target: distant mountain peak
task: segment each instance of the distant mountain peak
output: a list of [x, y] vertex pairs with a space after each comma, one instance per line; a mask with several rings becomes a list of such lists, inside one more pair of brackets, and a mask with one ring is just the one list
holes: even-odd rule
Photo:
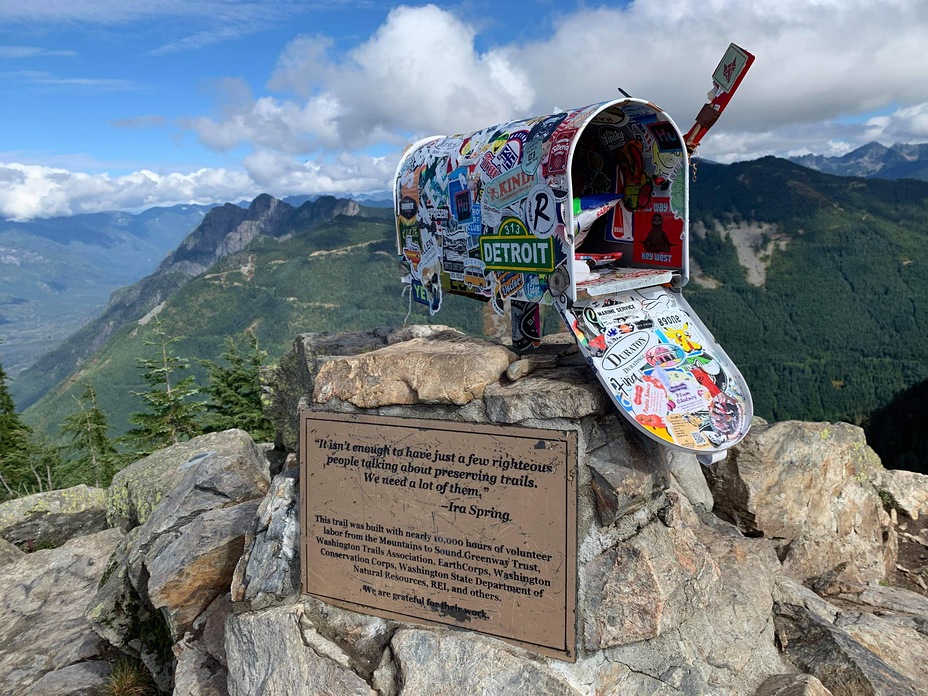
[[788, 158], [793, 162], [821, 172], [843, 176], [853, 176], [888, 179], [912, 178], [928, 181], [928, 144], [914, 144], [896, 143], [888, 147], [876, 141], [872, 141], [842, 156], [806, 155]]

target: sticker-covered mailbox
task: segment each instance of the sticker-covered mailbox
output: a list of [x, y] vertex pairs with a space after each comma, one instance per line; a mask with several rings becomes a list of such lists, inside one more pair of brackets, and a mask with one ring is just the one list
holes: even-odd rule
[[436, 313], [446, 292], [488, 300], [499, 313], [507, 300], [512, 305], [514, 341], [522, 347], [541, 338], [537, 304], [553, 304], [571, 331], [581, 351], [621, 412], [638, 428], [666, 445], [714, 458], [746, 435], [753, 413], [749, 391], [741, 374], [682, 296], [689, 274], [688, 241], [689, 154], [720, 112], [737, 83], [719, 84], [747, 65], [726, 66], [726, 59], [749, 55], [732, 46], [713, 77], [716, 98], [703, 108], [693, 129], [684, 136], [670, 117], [653, 103], [629, 97], [490, 127], [473, 134], [427, 138], [407, 148], [397, 169], [395, 189], [398, 253], [414, 298]]

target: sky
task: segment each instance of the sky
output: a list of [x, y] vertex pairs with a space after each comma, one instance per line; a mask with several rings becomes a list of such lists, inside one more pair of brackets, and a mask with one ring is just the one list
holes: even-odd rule
[[730, 41], [754, 53], [757, 59], [730, 105], [700, 147], [700, 157], [726, 163], [769, 155], [844, 154], [866, 143], [928, 142], [928, 1], [916, 0], [636, 0], [632, 2], [469, 0], [454, 3], [402, 5], [371, 0], [0, 0], [0, 217], [20, 220], [107, 210], [139, 211], [150, 206], [246, 200], [258, 195], [347, 194], [388, 190], [404, 145], [423, 136], [472, 132], [511, 119], [532, 117], [620, 97], [619, 90], [658, 103], [686, 132], [712, 86], [711, 75]]

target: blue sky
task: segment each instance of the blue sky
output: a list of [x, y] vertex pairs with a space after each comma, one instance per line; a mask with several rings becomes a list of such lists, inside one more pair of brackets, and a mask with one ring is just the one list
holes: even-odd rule
[[710, 75], [730, 40], [758, 55], [741, 91], [701, 147], [702, 156], [726, 162], [772, 154], [841, 154], [874, 139], [886, 143], [928, 141], [928, 4], [922, 0], [675, 0], [637, 0], [633, 2], [519, 2], [472, 0], [440, 6], [369, 1], [119, 0], [0, 0], [0, 216], [18, 219], [104, 210], [243, 199], [264, 191], [277, 195], [358, 192], [387, 189], [401, 147], [421, 135], [475, 130], [511, 118], [531, 116], [612, 98], [617, 87], [660, 104], [687, 130], [711, 86]]

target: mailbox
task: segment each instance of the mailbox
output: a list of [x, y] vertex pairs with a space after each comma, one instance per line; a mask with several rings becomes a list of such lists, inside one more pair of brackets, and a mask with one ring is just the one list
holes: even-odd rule
[[428, 138], [411, 145], [400, 159], [394, 184], [398, 257], [415, 299], [437, 313], [447, 292], [489, 301], [498, 312], [512, 305], [514, 341], [520, 349], [540, 340], [539, 304], [553, 304], [616, 406], [636, 428], [670, 447], [697, 453], [703, 461], [717, 458], [746, 434], [754, 415], [749, 390], [741, 374], [681, 294], [689, 276], [688, 239], [689, 143], [670, 117], [652, 102], [628, 97], [534, 118], [504, 123], [471, 134]]

